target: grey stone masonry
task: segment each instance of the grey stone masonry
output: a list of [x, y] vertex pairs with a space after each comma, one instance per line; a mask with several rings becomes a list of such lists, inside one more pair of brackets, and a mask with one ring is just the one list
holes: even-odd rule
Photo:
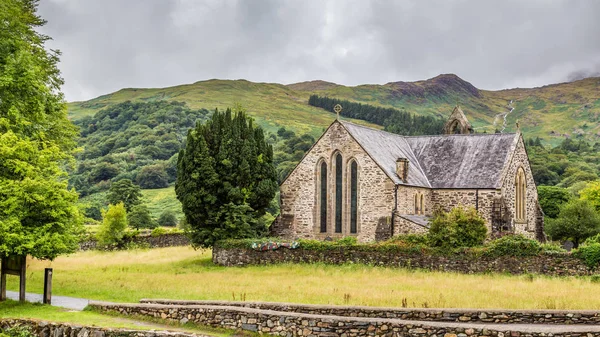
[[63, 323], [58, 323], [26, 319], [0, 319], [0, 328], [5, 329], [16, 327], [26, 327], [30, 329], [34, 335], [42, 337], [194, 337], [207, 336], [205, 335], [184, 333], [182, 332], [160, 331], [151, 330], [147, 331], [141, 330], [115, 329], [92, 326], [82, 326]]
[[260, 265], [279, 263], [308, 263], [321, 262], [329, 264], [361, 263], [366, 264], [414, 269], [421, 269], [467, 273], [487, 273], [491, 272], [517, 274], [531, 273], [555, 276], [575, 276], [590, 275], [595, 272], [589, 269], [581, 260], [568, 253], [546, 254], [521, 257], [506, 256], [492, 257], [466, 252], [449, 255], [430, 254], [421, 252], [397, 252], [366, 250], [360, 247], [341, 247], [326, 251], [303, 249], [280, 249], [272, 251], [256, 251], [251, 249], [235, 248], [224, 248], [216, 246], [213, 250], [213, 262], [220, 265], [229, 266]]
[[284, 336], [312, 336], [327, 337], [340, 336], [347, 337], [370, 336], [396, 336], [477, 337], [481, 336], [508, 337], [568, 336], [575, 337], [591, 337], [600, 336], [600, 325], [555, 325], [533, 324], [509, 324], [457, 322], [414, 321], [391, 318], [350, 317], [308, 314], [295, 312], [287, 312], [230, 306], [174, 305], [142, 304], [118, 304], [95, 302], [90, 305], [99, 311], [114, 312], [124, 315], [141, 315], [175, 322], [184, 320], [206, 326], [244, 330], [265, 334]]
[[148, 299], [141, 299], [140, 304], [152, 304], [182, 306], [198, 305], [219, 306], [229, 306], [250, 308], [266, 310], [322, 315], [351, 317], [394, 318], [409, 320], [455, 322], [490, 323], [516, 323], [539, 324], [600, 324], [600, 312], [596, 311], [572, 310], [511, 310], [489, 309], [466, 309], [446, 308], [432, 309], [384, 307], [321, 305], [270, 302], [251, 302], [229, 301]]

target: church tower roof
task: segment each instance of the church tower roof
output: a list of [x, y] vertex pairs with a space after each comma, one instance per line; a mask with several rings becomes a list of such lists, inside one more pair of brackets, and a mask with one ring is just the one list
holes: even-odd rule
[[456, 105], [448, 119], [444, 127], [443, 132], [445, 134], [469, 134], [473, 133], [473, 129], [471, 125], [465, 115], [460, 106]]

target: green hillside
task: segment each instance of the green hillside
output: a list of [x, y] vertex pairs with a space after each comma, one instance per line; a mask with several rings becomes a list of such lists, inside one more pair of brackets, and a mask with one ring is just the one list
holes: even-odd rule
[[600, 78], [590, 78], [574, 82], [550, 85], [538, 88], [491, 91], [481, 90], [455, 75], [441, 75], [428, 80], [413, 82], [394, 82], [381, 85], [361, 85], [352, 87], [321, 81], [306, 82], [288, 85], [268, 83], [255, 83], [244, 80], [211, 80], [161, 89], [125, 89], [84, 102], [69, 103], [69, 115], [75, 120], [87, 115], [92, 115], [103, 108], [128, 100], [141, 102], [163, 100], [185, 102], [190, 109], [205, 109], [224, 108], [241, 103], [266, 131], [273, 133], [282, 126], [299, 134], [309, 134], [316, 138], [333, 119], [335, 115], [306, 104], [310, 95], [315, 94], [386, 107], [404, 108], [406, 111], [420, 115], [446, 117], [457, 103], [461, 106], [478, 132], [492, 132], [503, 127], [504, 114], [510, 112], [509, 104], [512, 100], [514, 109], [506, 118], [506, 132], [515, 131], [515, 122], [519, 120], [521, 129], [527, 137], [540, 137], [547, 143], [556, 145], [568, 136], [578, 136], [594, 142], [600, 133]]
[[[269, 83], [255, 83], [243, 80], [211, 80], [161, 89], [125, 89], [84, 102], [68, 103], [69, 116], [82, 130], [80, 146], [84, 149], [78, 157], [78, 169], [71, 173], [71, 184], [87, 198], [100, 205], [100, 196], [110, 185], [109, 180], [129, 178], [143, 185], [142, 170], [166, 171], [166, 177], [160, 185], [144, 191], [151, 212], [156, 217], [165, 209], [174, 210], [180, 217], [181, 211], [171, 185], [175, 178], [173, 168], [177, 151], [187, 129], [197, 121], [202, 120], [216, 108], [222, 109], [240, 104], [265, 130], [275, 148], [275, 160], [281, 180], [290, 171], [314, 141], [335, 118], [335, 114], [308, 104], [309, 96], [315, 95], [386, 108], [394, 108], [416, 115], [446, 118], [456, 104], [460, 104], [477, 132], [515, 131], [517, 119], [526, 139], [540, 138], [544, 144], [555, 146], [568, 138], [577, 138], [594, 144], [600, 134], [600, 78], [590, 78], [574, 82], [550, 85], [538, 88], [491, 91], [481, 90], [452, 74], [415, 82], [395, 82], [382, 85], [361, 85], [352, 87], [321, 81], [314, 81], [285, 85]], [[594, 163], [580, 169], [596, 177], [598, 169]], [[539, 161], [536, 152], [532, 149], [534, 165], [541, 172], [544, 160]], [[563, 180], [563, 171], [547, 179], [555, 184]], [[353, 121], [375, 127], [383, 127], [361, 120]]]

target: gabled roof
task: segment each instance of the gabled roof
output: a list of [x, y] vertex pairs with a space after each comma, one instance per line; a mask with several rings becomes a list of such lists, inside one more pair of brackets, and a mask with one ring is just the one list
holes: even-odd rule
[[[391, 179], [395, 184], [432, 188], [499, 188], [500, 178], [508, 158], [518, 139], [519, 134], [490, 134], [444, 135], [407, 137], [369, 128], [344, 121], [340, 122], [346, 129]], [[396, 162], [397, 158], [406, 158], [410, 161], [407, 182], [402, 181], [396, 174]]]

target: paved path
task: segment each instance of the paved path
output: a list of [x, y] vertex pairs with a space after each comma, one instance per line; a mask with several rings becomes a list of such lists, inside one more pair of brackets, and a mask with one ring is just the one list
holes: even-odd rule
[[[54, 306], [57, 306], [79, 311], [83, 310], [88, 304], [89, 300], [85, 299], [69, 297], [61, 296], [52, 296], [51, 304]], [[33, 302], [42, 303], [42, 294], [26, 293], [26, 300], [29, 302]], [[14, 300], [18, 300], [19, 296], [18, 292], [11, 291], [7, 291], [7, 298]]]

